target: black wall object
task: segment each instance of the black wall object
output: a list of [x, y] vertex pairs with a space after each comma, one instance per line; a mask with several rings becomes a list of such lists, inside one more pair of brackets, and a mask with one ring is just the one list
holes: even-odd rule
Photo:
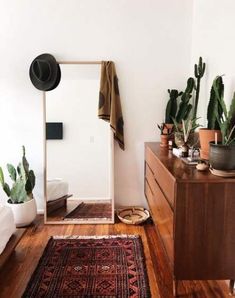
[[63, 123], [61, 122], [47, 122], [46, 125], [46, 140], [50, 140], [63, 139]]

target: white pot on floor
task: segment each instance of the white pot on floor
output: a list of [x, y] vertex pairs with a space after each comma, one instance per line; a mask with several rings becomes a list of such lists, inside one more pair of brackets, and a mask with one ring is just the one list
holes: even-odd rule
[[12, 210], [14, 216], [14, 220], [16, 225], [16, 227], [23, 227], [27, 226], [32, 223], [36, 216], [37, 210], [36, 206], [36, 202], [34, 198], [28, 201], [23, 203], [15, 204], [7, 203], [7, 204]]

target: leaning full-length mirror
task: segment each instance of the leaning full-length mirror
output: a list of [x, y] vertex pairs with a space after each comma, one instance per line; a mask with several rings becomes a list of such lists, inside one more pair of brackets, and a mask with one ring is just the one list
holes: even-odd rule
[[45, 203], [46, 209], [45, 222], [50, 223], [112, 223], [114, 219], [113, 200], [113, 139], [109, 124], [98, 118], [97, 114], [98, 110], [98, 102], [100, 78], [100, 65], [61, 64], [61, 82], [57, 88], [44, 94], [46, 131], [45, 132], [46, 143], [45, 150], [45, 166], [46, 172], [45, 177]]

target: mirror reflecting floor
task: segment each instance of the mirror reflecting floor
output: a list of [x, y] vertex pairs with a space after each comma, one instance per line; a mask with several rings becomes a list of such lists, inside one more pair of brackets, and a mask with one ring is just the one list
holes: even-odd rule
[[108, 221], [112, 220], [112, 204], [110, 200], [99, 200], [93, 201], [89, 200], [83, 201], [79, 199], [69, 198], [63, 202], [62, 206], [58, 205], [55, 209], [47, 211], [47, 221], [64, 221], [66, 224], [66, 221], [85, 221], [83, 222], [91, 221], [95, 221], [108, 220]]

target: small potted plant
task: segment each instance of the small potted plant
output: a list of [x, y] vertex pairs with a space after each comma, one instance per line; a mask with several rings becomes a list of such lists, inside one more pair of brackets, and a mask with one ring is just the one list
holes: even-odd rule
[[226, 171], [235, 170], [235, 93], [234, 93], [229, 110], [228, 112], [224, 99], [223, 94], [220, 94], [219, 89], [217, 84], [216, 86], [216, 81], [214, 81], [213, 85], [216, 97], [221, 108], [223, 113], [221, 118], [217, 113], [217, 120], [219, 124], [222, 136], [222, 142], [218, 142], [216, 139], [215, 142], [210, 142], [210, 158], [209, 160], [212, 168], [216, 170], [221, 170]]
[[190, 119], [182, 120], [182, 125], [179, 125], [174, 118], [175, 127], [176, 131], [175, 132], [175, 143], [178, 148], [182, 148], [185, 153], [185, 157], [187, 156], [188, 150], [190, 147], [194, 147], [197, 144], [198, 140], [195, 136], [195, 130], [201, 125], [197, 123], [198, 118], [194, 119]]
[[159, 124], [157, 125], [160, 131], [161, 139], [161, 140], [160, 146], [162, 147], [166, 147], [164, 148], [168, 147], [168, 143], [169, 137], [171, 134], [171, 129], [168, 129], [165, 123], [162, 123], [160, 126]]
[[33, 191], [35, 184], [35, 176], [33, 171], [29, 169], [29, 164], [26, 158], [25, 153], [25, 148], [23, 145], [23, 153], [22, 160], [17, 167], [17, 169], [11, 164], [7, 164], [7, 169], [12, 182], [11, 188], [8, 183], [5, 182], [3, 171], [0, 166], [0, 182], [4, 191], [8, 197], [7, 205], [12, 209], [14, 216], [15, 223], [17, 227], [21, 227], [29, 225], [36, 217], [36, 204], [35, 200], [33, 196]]
[[202, 128], [199, 130], [200, 148], [201, 146], [200, 153], [200, 157], [205, 160], [209, 160], [209, 143], [215, 141], [215, 136], [217, 136], [217, 141], [221, 142], [222, 138], [220, 128], [220, 124], [218, 123], [222, 120], [223, 114], [223, 110], [215, 94], [215, 87], [217, 91], [220, 98], [223, 97], [224, 93], [224, 86], [222, 76], [219, 76], [214, 79], [213, 84], [211, 88], [210, 95], [210, 97], [207, 110], [207, 128]]

